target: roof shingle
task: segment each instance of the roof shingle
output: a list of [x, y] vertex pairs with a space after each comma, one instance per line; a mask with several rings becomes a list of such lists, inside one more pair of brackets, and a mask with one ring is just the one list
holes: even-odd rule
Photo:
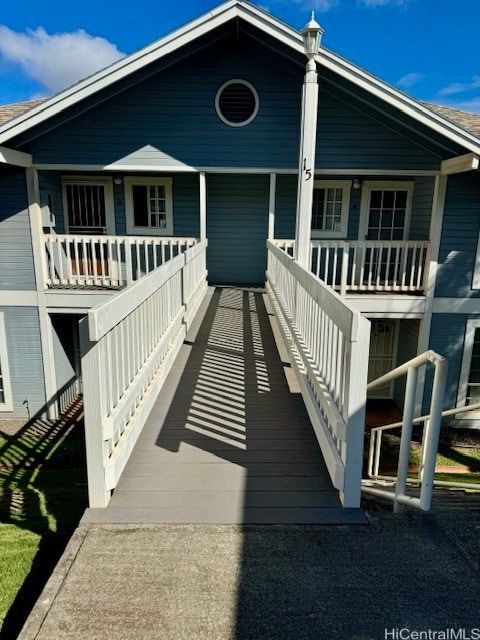
[[44, 99], [36, 99], [38, 100], [33, 100], [0, 106], [0, 125], [1, 125], [17, 117], [39, 105], [46, 100]]
[[429, 103], [424, 103], [428, 108], [443, 117], [449, 120], [453, 123], [461, 127], [472, 134], [480, 137], [480, 114], [473, 113], [446, 106]]

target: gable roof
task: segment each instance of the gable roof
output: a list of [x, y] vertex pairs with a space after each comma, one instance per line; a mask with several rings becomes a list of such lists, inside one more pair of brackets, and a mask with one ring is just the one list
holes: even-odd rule
[[[122, 59], [54, 96], [37, 104], [25, 112], [18, 112], [14, 117], [0, 124], [0, 145], [58, 114], [80, 101], [93, 95], [167, 55], [178, 50], [189, 42], [204, 35], [234, 19], [241, 19], [295, 51], [303, 55], [303, 41], [300, 32], [245, 0], [229, 0], [150, 45]], [[458, 124], [458, 119], [429, 105], [419, 102], [322, 46], [316, 58], [317, 63], [391, 105], [404, 114], [423, 124], [470, 151], [480, 155], [480, 133], [470, 131]]]

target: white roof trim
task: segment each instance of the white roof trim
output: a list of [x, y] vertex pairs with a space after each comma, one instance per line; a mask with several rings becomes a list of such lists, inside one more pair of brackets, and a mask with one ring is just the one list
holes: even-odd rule
[[[86, 98], [124, 78], [145, 66], [175, 51], [195, 39], [237, 17], [242, 18], [265, 33], [276, 38], [296, 51], [303, 54], [303, 41], [300, 33], [271, 15], [243, 0], [228, 0], [226, 2], [148, 46], [120, 60], [112, 65], [81, 81], [26, 113], [0, 126], [0, 144], [47, 120], [81, 100]], [[317, 63], [334, 72], [398, 109], [412, 118], [474, 153], [480, 154], [480, 138], [468, 132], [432, 111], [417, 101], [332, 52], [322, 47], [316, 59]]]

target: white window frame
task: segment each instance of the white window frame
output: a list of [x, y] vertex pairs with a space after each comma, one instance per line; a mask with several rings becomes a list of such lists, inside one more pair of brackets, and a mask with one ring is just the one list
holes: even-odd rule
[[388, 189], [395, 190], [407, 190], [407, 197], [405, 218], [404, 233], [401, 241], [405, 241], [408, 238], [409, 232], [413, 197], [414, 181], [379, 181], [367, 181], [363, 182], [362, 187], [359, 227], [359, 240], [365, 240], [367, 235], [369, 206], [370, 202], [370, 194], [372, 190]]
[[0, 363], [3, 381], [4, 401], [6, 402], [0, 403], [0, 412], [9, 412], [13, 411], [13, 399], [11, 386], [9, 362], [8, 356], [4, 317], [4, 313], [0, 311]]
[[104, 187], [106, 222], [106, 235], [115, 235], [115, 217], [114, 210], [113, 187], [112, 179], [107, 177], [89, 176], [62, 176], [61, 180], [62, 186], [62, 191], [65, 233], [70, 233], [68, 214], [67, 196], [66, 189], [67, 185], [72, 184], [80, 185], [78, 184], [99, 186], [100, 185]]
[[346, 238], [348, 230], [348, 222], [350, 203], [351, 188], [352, 182], [348, 180], [314, 180], [314, 189], [324, 189], [326, 190], [330, 188], [338, 189], [342, 189], [342, 196], [341, 217], [340, 228], [337, 230], [327, 230], [311, 229], [311, 239], [334, 238]]
[[472, 281], [472, 290], [480, 290], [480, 230], [478, 236], [476, 253], [475, 258], [475, 262], [473, 270]]
[[[464, 347], [457, 398], [457, 407], [466, 407], [467, 389], [474, 343], [475, 330], [480, 328], [480, 318], [466, 320]], [[469, 411], [469, 412], [456, 415], [454, 418], [466, 420], [480, 419], [480, 411]]]
[[[132, 235], [142, 235], [169, 236], [173, 235], [173, 179], [164, 177], [160, 178], [156, 177], [132, 177], [124, 177], [126, 222], [127, 234]], [[165, 188], [165, 202], [166, 226], [162, 228], [146, 226], [135, 226], [132, 188], [134, 185], [151, 186], [156, 186], [163, 185]]]

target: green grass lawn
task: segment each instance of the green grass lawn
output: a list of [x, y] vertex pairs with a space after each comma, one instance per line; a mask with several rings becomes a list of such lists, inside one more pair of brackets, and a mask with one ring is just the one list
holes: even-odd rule
[[16, 636], [63, 550], [86, 507], [87, 494], [82, 422], [71, 420], [57, 423], [53, 426], [45, 422], [28, 426], [14, 436], [0, 438], [0, 638], [12, 638]]
[[[445, 481], [464, 482], [480, 484], [480, 446], [460, 446], [441, 443], [439, 449], [436, 460], [437, 467], [448, 467], [452, 470], [443, 470], [435, 475], [435, 479]], [[399, 434], [389, 434], [384, 436], [382, 447], [380, 471], [387, 475], [394, 475], [392, 468], [397, 465], [400, 441]], [[409, 461], [411, 465], [419, 465], [421, 461], [421, 448], [419, 442], [412, 442]], [[368, 439], [364, 454], [368, 456]], [[416, 477], [416, 473], [410, 473], [410, 477]]]

